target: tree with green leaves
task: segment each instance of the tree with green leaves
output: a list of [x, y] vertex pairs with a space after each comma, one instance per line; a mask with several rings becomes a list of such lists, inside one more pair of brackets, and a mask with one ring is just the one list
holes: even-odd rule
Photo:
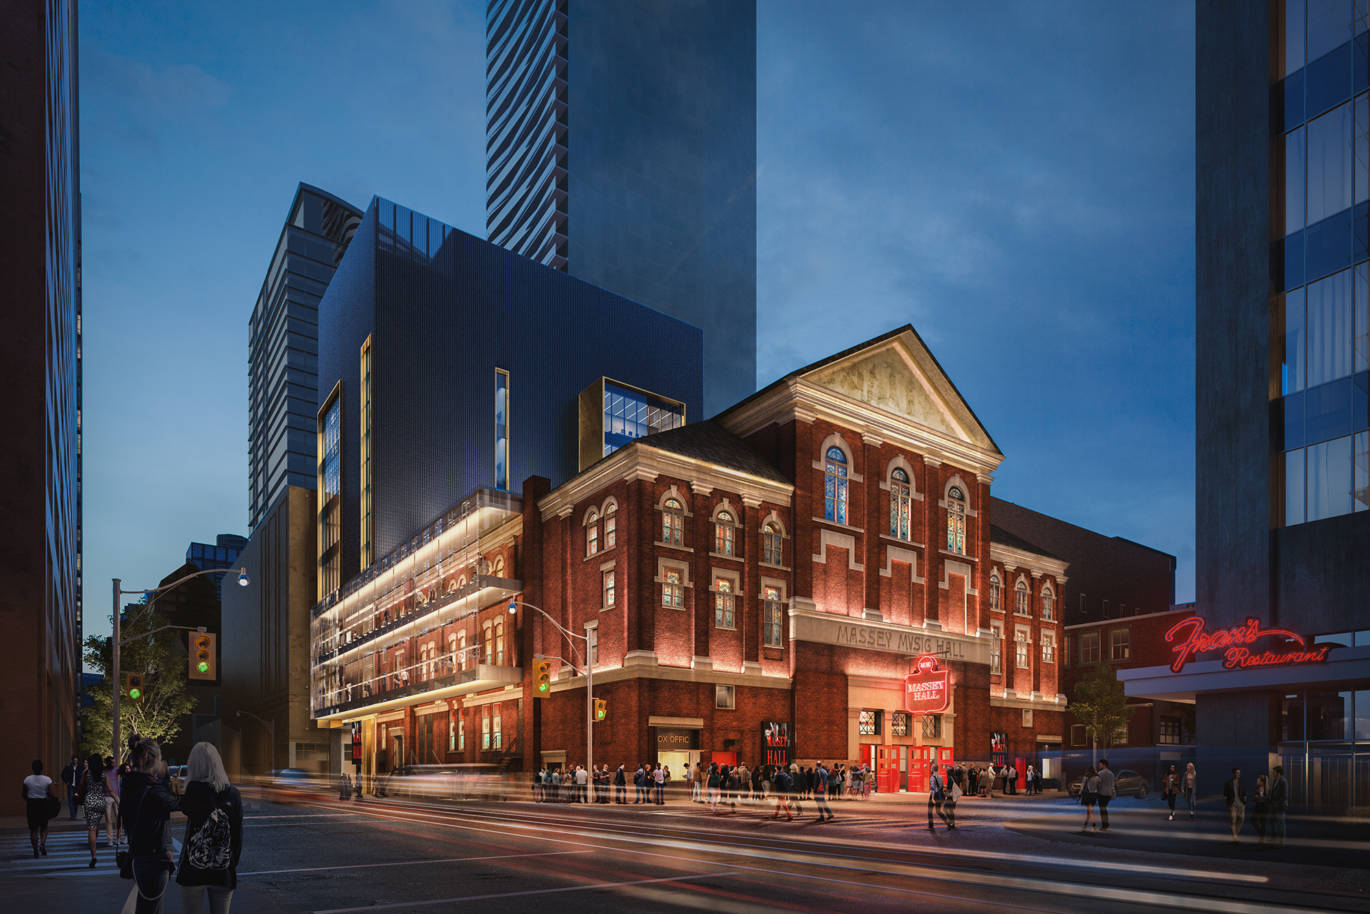
[[[176, 630], [156, 631], [168, 622], [152, 605], [137, 605], [127, 609], [121, 622], [123, 641], [121, 653], [121, 673], [137, 673], [143, 676], [143, 698], [138, 701], [120, 698], [121, 738], [133, 733], [163, 742], [173, 739], [179, 734], [181, 719], [193, 711], [196, 699], [187, 693], [185, 649]], [[81, 709], [82, 737], [81, 747], [83, 754], [98, 753], [106, 756], [111, 748], [113, 688], [122, 688], [122, 683], [111, 683], [112, 638], [91, 636], [84, 641], [86, 666], [103, 676], [100, 682], [86, 689], [93, 703]]]
[[1093, 672], [1076, 683], [1068, 707], [1075, 719], [1089, 730], [1093, 749], [1092, 760], [1097, 765], [1097, 751], [1101, 743], [1106, 748], [1112, 746], [1115, 735], [1127, 725], [1134, 710], [1127, 705], [1124, 687], [1109, 664], [1101, 662]]

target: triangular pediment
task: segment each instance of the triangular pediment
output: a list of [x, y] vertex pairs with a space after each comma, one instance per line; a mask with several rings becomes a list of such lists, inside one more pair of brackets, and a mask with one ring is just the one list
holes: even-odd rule
[[837, 393], [924, 430], [998, 454], [998, 449], [975, 415], [917, 334], [907, 327], [903, 332], [885, 338], [800, 374], [803, 381]]

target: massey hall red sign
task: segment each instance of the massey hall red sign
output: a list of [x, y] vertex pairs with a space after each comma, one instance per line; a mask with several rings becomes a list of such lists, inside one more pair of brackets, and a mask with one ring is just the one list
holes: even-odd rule
[[939, 669], [936, 657], [927, 653], [917, 658], [915, 664], [918, 671], [905, 677], [905, 709], [913, 714], [937, 713], [946, 710], [949, 698], [948, 670]]
[[1173, 645], [1174, 659], [1170, 668], [1178, 674], [1195, 655], [1221, 650], [1223, 667], [1227, 669], [1240, 669], [1269, 666], [1316, 663], [1325, 662], [1330, 646], [1326, 644], [1309, 646], [1303, 637], [1288, 630], [1262, 627], [1257, 619], [1250, 617], [1241, 625], [1210, 631], [1203, 617], [1193, 616], [1179, 621], [1165, 633], [1165, 641]]

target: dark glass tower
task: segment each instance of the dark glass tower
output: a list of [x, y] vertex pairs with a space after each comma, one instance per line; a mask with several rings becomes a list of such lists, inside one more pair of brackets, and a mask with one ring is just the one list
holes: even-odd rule
[[314, 416], [317, 406], [318, 304], [361, 218], [361, 211], [331, 194], [306, 184], [299, 184], [250, 319], [249, 396], [250, 526], [254, 531], [288, 486], [313, 488], [315, 472]]
[[709, 415], [754, 391], [756, 363], [756, 14], [751, 0], [528, 0], [490, 0], [487, 17], [487, 229], [490, 241], [700, 327], [704, 334], [704, 413]]
[[[0, 110], [0, 198], [6, 201], [6, 217], [0, 230], [0, 268], [6, 306], [6, 331], [0, 339], [0, 360], [7, 368], [4, 407], [5, 444], [0, 450], [0, 507], [7, 533], [0, 560], [0, 623], [5, 633], [0, 661], [0, 728], [17, 757], [41, 759], [50, 767], [67, 758], [76, 745], [76, 706], [81, 660], [81, 340], [80, 211], [76, 2], [68, 0], [0, 0], [0, 58], [5, 64], [4, 102]], [[15, 815], [22, 806], [18, 796], [0, 799], [0, 813]]]

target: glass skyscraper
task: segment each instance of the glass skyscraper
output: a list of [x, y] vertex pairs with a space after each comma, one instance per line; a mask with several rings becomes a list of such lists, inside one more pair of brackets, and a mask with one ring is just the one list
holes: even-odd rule
[[300, 183], [293, 200], [250, 320], [249, 385], [249, 525], [254, 531], [288, 486], [315, 487], [315, 413], [317, 406], [318, 304], [361, 218], [361, 210], [318, 188]]
[[754, 391], [756, 365], [756, 13], [752, 0], [490, 0], [487, 15], [487, 233], [492, 242], [700, 327], [704, 335], [704, 415], [709, 415]]
[[[0, 106], [0, 199], [5, 200], [7, 216], [0, 231], [0, 274], [5, 282], [6, 330], [0, 343], [0, 359], [8, 370], [4, 402], [5, 444], [0, 450], [0, 508], [7, 530], [4, 560], [0, 562], [0, 613], [6, 636], [0, 655], [0, 691], [14, 698], [0, 703], [0, 727], [14, 753], [53, 765], [75, 750], [77, 697], [81, 663], [81, 477], [81, 229], [76, 4], [73, 0], [0, 0], [0, 59], [5, 62], [4, 104]], [[18, 797], [0, 800], [0, 813], [14, 815], [23, 807]]]

